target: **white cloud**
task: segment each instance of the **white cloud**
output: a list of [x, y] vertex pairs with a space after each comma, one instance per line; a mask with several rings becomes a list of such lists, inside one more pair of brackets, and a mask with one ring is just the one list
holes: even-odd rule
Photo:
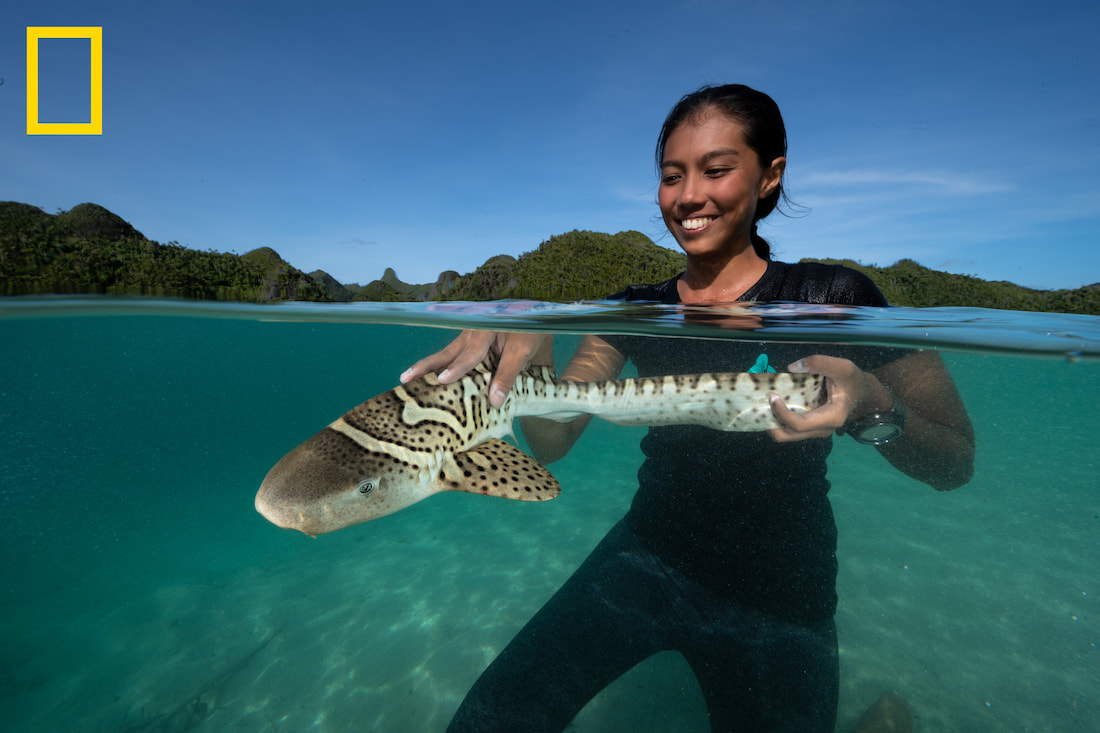
[[977, 195], [991, 193], [1000, 193], [1014, 190], [1013, 186], [1004, 182], [946, 172], [932, 171], [901, 171], [862, 169], [854, 170], [822, 171], [811, 171], [798, 176], [798, 182], [805, 187], [823, 186], [836, 187], [852, 187], [915, 186], [946, 194]]

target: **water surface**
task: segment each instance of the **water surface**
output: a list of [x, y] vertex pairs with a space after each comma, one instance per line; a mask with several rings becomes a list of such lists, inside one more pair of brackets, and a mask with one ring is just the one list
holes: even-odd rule
[[[831, 497], [839, 526], [841, 691], [838, 731], [850, 730], [865, 707], [890, 688], [908, 698], [921, 731], [1085, 731], [1100, 727], [1100, 492], [1100, 443], [1094, 421], [1100, 407], [1100, 318], [953, 309], [802, 313], [777, 305], [749, 313], [766, 329], [749, 334], [679, 310], [617, 310], [605, 304], [329, 307], [239, 307], [160, 301], [57, 298], [0, 301], [0, 510], [7, 523], [0, 548], [4, 572], [0, 588], [0, 729], [11, 731], [439, 731], [477, 675], [625, 512], [635, 489], [641, 430], [594, 423], [567, 458], [551, 466], [564, 491], [553, 503], [527, 504], [467, 495], [440, 495], [395, 515], [314, 540], [270, 525], [251, 506], [259, 482], [280, 456], [350, 407], [393, 386], [406, 365], [449, 341], [458, 326], [476, 325], [572, 332], [648, 332], [668, 335], [888, 343], [941, 349], [968, 407], [979, 440], [975, 478], [957, 492], [939, 493], [900, 474], [867, 447], [837, 438], [830, 461]], [[665, 654], [645, 662], [592, 701], [570, 730], [705, 731], [705, 710], [690, 669], [676, 654]], [[558, 338], [559, 365], [578, 339]]]

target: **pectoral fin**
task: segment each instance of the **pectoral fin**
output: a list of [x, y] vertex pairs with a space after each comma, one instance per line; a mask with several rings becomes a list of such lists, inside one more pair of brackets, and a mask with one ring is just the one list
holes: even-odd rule
[[524, 501], [542, 501], [557, 497], [560, 493], [560, 485], [548, 470], [531, 457], [502, 440], [493, 438], [467, 451], [455, 454], [454, 461], [458, 472], [452, 477], [445, 477], [441, 490], [461, 491]]

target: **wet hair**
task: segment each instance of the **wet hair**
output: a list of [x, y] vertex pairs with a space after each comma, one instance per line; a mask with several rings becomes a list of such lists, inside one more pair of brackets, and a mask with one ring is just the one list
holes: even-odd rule
[[[718, 86], [705, 86], [683, 97], [672, 109], [664, 121], [656, 148], [655, 159], [659, 177], [663, 162], [665, 147], [669, 137], [680, 125], [712, 110], [720, 112], [743, 127], [746, 144], [756, 152], [761, 168], [766, 170], [776, 158], [786, 157], [787, 143], [785, 126], [778, 106], [770, 96], [744, 85], [731, 84]], [[787, 200], [781, 182], [772, 193], [758, 203], [752, 227], [751, 240], [757, 255], [766, 260], [770, 258], [770, 244], [756, 232], [756, 223], [776, 209], [780, 200]]]

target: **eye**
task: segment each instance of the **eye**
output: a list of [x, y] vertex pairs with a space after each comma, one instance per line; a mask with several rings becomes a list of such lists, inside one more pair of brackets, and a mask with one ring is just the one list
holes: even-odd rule
[[362, 495], [367, 495], [371, 493], [375, 490], [377, 483], [375, 480], [368, 479], [360, 482], [357, 487], [358, 492]]

